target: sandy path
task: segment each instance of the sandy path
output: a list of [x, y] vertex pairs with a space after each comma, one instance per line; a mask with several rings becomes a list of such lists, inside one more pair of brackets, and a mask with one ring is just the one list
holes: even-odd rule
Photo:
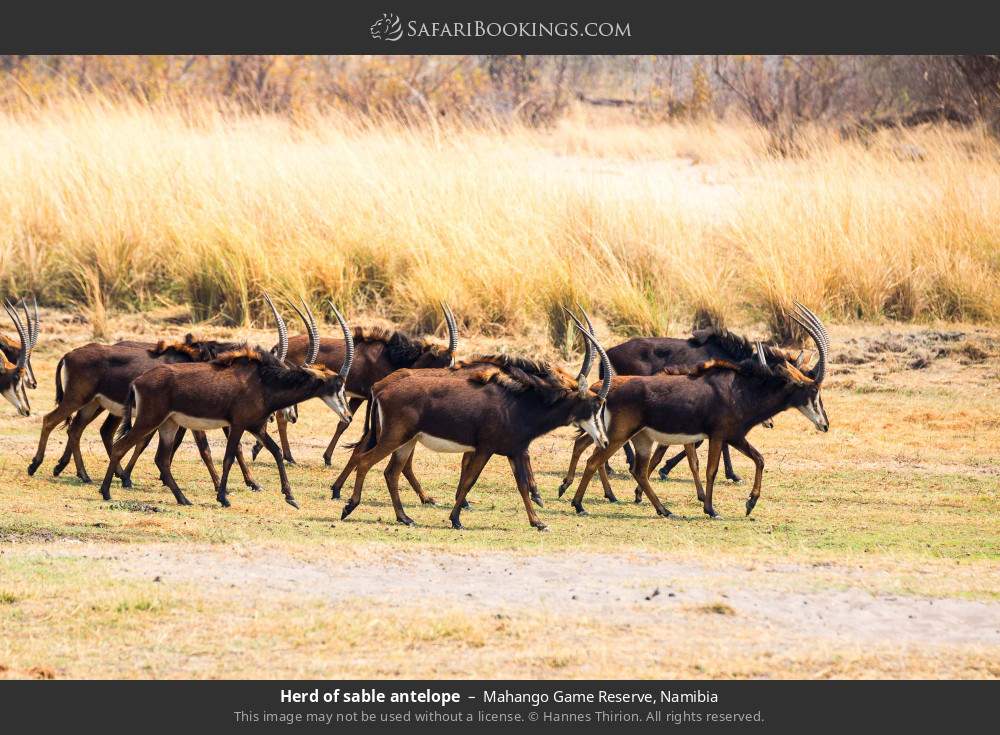
[[662, 624], [672, 616], [700, 608], [734, 616], [733, 621], [758, 631], [787, 632], [816, 640], [835, 640], [840, 644], [914, 644], [1000, 646], [1000, 603], [960, 599], [871, 594], [864, 589], [866, 570], [825, 565], [820, 576], [808, 565], [775, 563], [741, 567], [716, 567], [663, 556], [602, 553], [527, 556], [504, 552], [457, 555], [435, 550], [423, 553], [365, 550], [348, 559], [299, 559], [278, 551], [241, 547], [108, 546], [95, 544], [61, 543], [38, 548], [44, 554], [90, 558], [122, 576], [150, 579], [158, 577], [165, 583], [188, 583], [247, 604], [258, 596], [337, 601], [366, 598], [386, 606], [429, 605], [493, 613], [528, 609], [566, 619], [576, 616], [622, 620], [624, 615], [633, 623]]

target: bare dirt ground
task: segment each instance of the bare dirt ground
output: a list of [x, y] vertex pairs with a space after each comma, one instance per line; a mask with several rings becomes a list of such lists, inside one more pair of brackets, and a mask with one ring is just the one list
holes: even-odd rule
[[475, 612], [507, 613], [530, 609], [568, 620], [578, 615], [614, 618], [626, 611], [631, 622], [655, 625], [693, 606], [712, 613], [739, 617], [736, 626], [770, 630], [794, 630], [797, 634], [820, 641], [831, 640], [858, 645], [919, 643], [1000, 645], [1000, 602], [874, 594], [854, 585], [864, 579], [864, 569], [829, 565], [823, 568], [825, 585], [810, 565], [765, 563], [737, 568], [647, 554], [586, 553], [526, 556], [508, 552], [460, 554], [373, 550], [348, 560], [316, 559], [305, 561], [280, 553], [261, 555], [254, 549], [194, 546], [181, 549], [168, 545], [110, 550], [98, 545], [60, 547], [59, 553], [107, 564], [111, 573], [137, 579], [161, 579], [207, 587], [238, 589], [229, 602], [249, 604], [266, 595], [334, 602], [365, 598], [377, 607], [394, 598], [431, 609], [457, 605]]

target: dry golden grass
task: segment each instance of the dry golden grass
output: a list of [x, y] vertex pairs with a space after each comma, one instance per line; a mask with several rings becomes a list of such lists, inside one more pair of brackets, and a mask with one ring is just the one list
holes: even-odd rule
[[689, 323], [695, 312], [732, 321], [770, 316], [797, 297], [835, 318], [997, 321], [1000, 316], [1000, 147], [980, 130], [930, 130], [879, 135], [864, 145], [815, 130], [806, 135], [802, 157], [779, 160], [768, 155], [765, 136], [746, 124], [638, 125], [618, 117], [571, 116], [549, 131], [436, 125], [418, 129], [325, 115], [296, 119], [225, 114], [211, 107], [154, 108], [89, 100], [0, 115], [0, 266], [5, 286], [16, 292], [32, 288], [50, 303], [81, 302], [101, 333], [105, 307], [189, 303], [202, 315], [244, 325], [257, 308], [260, 287], [301, 291], [390, 316], [410, 326], [431, 326], [437, 300], [446, 298], [467, 327], [490, 334], [535, 330], [558, 339], [563, 330], [559, 306], [580, 300], [602, 313], [619, 332], [661, 331], [671, 322]]

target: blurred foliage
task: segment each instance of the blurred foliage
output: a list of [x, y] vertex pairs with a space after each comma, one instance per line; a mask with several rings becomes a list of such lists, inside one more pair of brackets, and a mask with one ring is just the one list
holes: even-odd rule
[[847, 121], [884, 116], [902, 116], [923, 109], [948, 107], [995, 125], [1000, 118], [1000, 56], [832, 56], [826, 55], [742, 56], [494, 56], [280, 56], [258, 55], [224, 56], [32, 56], [0, 55], [0, 108], [34, 107], [56, 98], [95, 93], [115, 101], [125, 98], [147, 102], [222, 99], [243, 110], [295, 115], [333, 108], [430, 125], [443, 118], [497, 122], [512, 120], [537, 127], [553, 123], [573, 101], [631, 109], [637, 118], [657, 122], [678, 118], [723, 117], [737, 110], [773, 133], [779, 153], [794, 152], [796, 129], [801, 121]]

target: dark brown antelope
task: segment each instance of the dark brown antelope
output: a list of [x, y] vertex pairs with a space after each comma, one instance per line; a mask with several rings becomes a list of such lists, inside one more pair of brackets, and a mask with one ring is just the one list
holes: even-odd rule
[[[616, 374], [646, 376], [655, 375], [666, 367], [699, 365], [711, 359], [730, 360], [739, 360], [747, 357], [748, 341], [722, 328], [710, 328], [696, 331], [690, 338], [646, 337], [633, 338], [608, 350], [609, 359]], [[734, 482], [740, 482], [741, 478], [733, 470], [729, 449], [726, 445], [722, 455], [726, 478]], [[670, 470], [686, 455], [686, 450], [669, 460], [660, 473], [661, 479], [665, 479]], [[624, 447], [628, 463], [632, 465], [632, 450], [627, 442]], [[651, 465], [655, 468], [665, 452], [658, 450]], [[768, 348], [787, 358], [787, 353], [777, 348]], [[640, 495], [637, 488], [636, 501], [639, 502]]]
[[[354, 360], [346, 389], [352, 416], [367, 399], [373, 386], [395, 370], [403, 368], [428, 368], [445, 367], [454, 364], [458, 341], [458, 331], [454, 316], [447, 304], [441, 304], [448, 333], [448, 346], [446, 350], [425, 340], [411, 337], [402, 332], [377, 328], [354, 327], [353, 336], [355, 347]], [[342, 366], [345, 354], [345, 341], [340, 339], [324, 338], [320, 341], [320, 350], [316, 361], [335, 372]], [[290, 364], [301, 365], [306, 355], [308, 340], [307, 336], [290, 338], [287, 360]], [[276, 420], [284, 461], [294, 464], [287, 436], [287, 417], [278, 414]], [[337, 443], [349, 424], [340, 421], [323, 455], [324, 463], [329, 466]], [[254, 459], [263, 446], [258, 442], [253, 449]], [[425, 495], [415, 487], [423, 502], [428, 502]]]
[[[749, 340], [723, 329], [712, 328], [696, 331], [691, 338], [634, 338], [607, 351], [616, 375], [648, 376], [671, 367], [694, 367], [713, 359], [739, 361], [755, 355], [754, 346]], [[590, 442], [586, 436], [576, 438], [569, 467], [558, 491], [560, 498], [573, 481], [579, 458]], [[697, 466], [697, 455], [691, 453], [703, 442], [699, 441], [692, 447], [684, 447], [683, 451], [668, 461], [660, 473], [661, 479], [665, 479], [670, 470], [686, 456], [693, 468]], [[742, 480], [732, 469], [728, 445], [724, 445], [722, 455], [726, 477], [736, 483]], [[618, 502], [609, 482], [607, 468], [603, 467], [598, 471], [608, 502]], [[783, 361], [791, 358], [791, 352], [775, 347], [767, 346], [765, 352], [769, 359]], [[649, 464], [650, 473], [659, 465], [668, 447], [662, 444], [657, 446]], [[633, 454], [629, 441], [624, 446], [630, 470], [633, 463]], [[635, 489], [635, 502], [640, 503], [644, 491], [638, 484]], [[800, 368], [804, 353], [800, 351], [795, 360], [795, 366]], [[588, 328], [593, 335], [593, 326], [583, 311]], [[703, 500], [703, 494], [696, 480], [699, 501]], [[761, 424], [767, 428], [774, 427], [770, 419]]]
[[[471, 359], [446, 368], [419, 368], [407, 369], [407, 374], [417, 374], [421, 377], [458, 378], [456, 377], [476, 378], [486, 371], [500, 370], [505, 372], [509, 370], [515, 373], [511, 378], [517, 381], [519, 373], [534, 369], [536, 377], [544, 378], [550, 368], [541, 363], [513, 358], [509, 355], [478, 355]], [[370, 429], [370, 423], [366, 421], [365, 430], [361, 440], [354, 444], [352, 453], [347, 463], [331, 487], [333, 500], [339, 498], [343, 486], [350, 474], [354, 472], [359, 458], [366, 448], [366, 438]], [[403, 475], [421, 499], [423, 504], [436, 504], [434, 499], [424, 493], [412, 467], [413, 456], [412, 452], [402, 470]], [[536, 484], [530, 462], [530, 457], [525, 457], [528, 469], [529, 494], [533, 502], [540, 507], [544, 506]], [[472, 453], [464, 453], [462, 459], [463, 467], [471, 459]], [[466, 499], [463, 503], [463, 508], [470, 507]], [[391, 374], [398, 377], [405, 373], [400, 372]], [[593, 354], [587, 343], [588, 355]], [[587, 372], [592, 358], [588, 357]], [[513, 458], [511, 461], [512, 472], [514, 468]]]
[[718, 517], [712, 502], [713, 489], [723, 445], [728, 443], [750, 458], [755, 464], [754, 484], [745, 507], [748, 516], [759, 499], [764, 465], [763, 457], [746, 439], [746, 434], [755, 426], [785, 410], [796, 407], [821, 431], [827, 432], [829, 425], [820, 394], [829, 352], [829, 337], [822, 323], [809, 309], [796, 302], [796, 311], [791, 314], [818, 346], [818, 361], [812, 369], [803, 370], [777, 350], [768, 353], [759, 342], [754, 346], [754, 356], [738, 361], [710, 360], [698, 366], [669, 368], [653, 376], [618, 377], [619, 384], [609, 397], [605, 413], [609, 439], [608, 447], [595, 449], [588, 461], [572, 503], [578, 513], [585, 513], [582, 502], [587, 486], [598, 467], [631, 437], [635, 445], [636, 456], [632, 473], [661, 517], [670, 514], [652, 491], [648, 481], [648, 466], [654, 444], [688, 444], [708, 438], [709, 444], [703, 511], [713, 518]]
[[[354, 493], [341, 511], [344, 519], [359, 505], [365, 477], [372, 466], [392, 453], [385, 475], [397, 520], [406, 525], [414, 524], [401, 507], [398, 490], [398, 476], [418, 442], [436, 452], [459, 452], [470, 456], [463, 464], [455, 504], [450, 516], [453, 528], [461, 529], [460, 513], [467, 495], [491, 456], [498, 454], [510, 459], [530, 524], [539, 530], [547, 529], [534, 512], [530, 498], [528, 452], [532, 440], [556, 428], [572, 424], [589, 434], [600, 448], [607, 444], [601, 412], [611, 381], [606, 354], [593, 336], [581, 330], [600, 354], [606, 377], [598, 390], [591, 389], [584, 374], [575, 378], [556, 368], [523, 359], [508, 358], [504, 370], [493, 364], [471, 374], [461, 370], [448, 374], [429, 375], [419, 370], [404, 370], [390, 375], [373, 388], [372, 427], [367, 436], [365, 450], [357, 459]], [[589, 344], [584, 366], [592, 355]]]
[[26, 326], [22, 323], [16, 309], [9, 301], [5, 301], [4, 306], [13, 323], [18, 334], [19, 343], [15, 346], [13, 341], [5, 337], [2, 343], [3, 348], [0, 352], [0, 393], [13, 405], [20, 415], [25, 417], [30, 415], [30, 403], [25, 390], [33, 385], [30, 369], [30, 357], [38, 336], [37, 310], [34, 324], [25, 308]]
[[[37, 301], [32, 294], [32, 315], [28, 312], [26, 300], [22, 298], [18, 304], [23, 311], [25, 319], [21, 326], [27, 334], [30, 344], [26, 368], [24, 387], [34, 390], [37, 386], [30, 354], [37, 343], [39, 331], [39, 322]], [[19, 339], [16, 341], [9, 338], [4, 335], [0, 335], [0, 351], [9, 362], [16, 364], [21, 351], [23, 342]], [[12, 310], [16, 315], [16, 307], [10, 304]]]
[[347, 342], [345, 360], [338, 373], [314, 363], [319, 349], [318, 329], [311, 318], [307, 320], [309, 344], [304, 366], [289, 366], [284, 363], [288, 348], [287, 329], [279, 313], [266, 295], [278, 325], [279, 347], [276, 355], [261, 348], [244, 347], [221, 355], [211, 362], [183, 363], [158, 366], [142, 374], [131, 385], [126, 402], [122, 429], [112, 448], [109, 465], [101, 490], [104, 499], [110, 499], [110, 483], [117, 465], [126, 452], [153, 432], [159, 430], [160, 441], [155, 460], [165, 482], [180, 505], [190, 504], [172, 476], [170, 465], [174, 437], [181, 427], [202, 431], [226, 427], [230, 430], [216, 499], [224, 507], [228, 507], [227, 486], [228, 475], [244, 432], [249, 431], [260, 439], [276, 461], [286, 502], [297, 508], [287, 476], [280, 448], [266, 432], [267, 419], [277, 411], [318, 396], [344, 421], [352, 417], [346, 403], [345, 382], [351, 366], [354, 349], [351, 332], [339, 310], [332, 308]]
[[[77, 476], [85, 483], [92, 482], [84, 464], [80, 443], [84, 430], [102, 411], [107, 410], [110, 415], [101, 428], [101, 436], [109, 455], [115, 432], [121, 421], [130, 383], [141, 374], [158, 365], [211, 360], [223, 353], [241, 347], [239, 343], [195, 340], [189, 333], [182, 342], [149, 343], [125, 341], [113, 345], [89, 344], [71, 351], [62, 357], [57, 365], [55, 380], [56, 407], [44, 416], [36, 454], [28, 467], [28, 474], [33, 475], [42, 463], [49, 435], [58, 425], [69, 423], [66, 446], [53, 471], [57, 477], [65, 468], [72, 456], [75, 463]], [[214, 482], [218, 482], [207, 439], [202, 431], [194, 434], [197, 446]], [[117, 472], [123, 487], [131, 487], [131, 471], [146, 444], [138, 446], [126, 468]], [[238, 458], [246, 484], [253, 490], [259, 490], [240, 451]]]

